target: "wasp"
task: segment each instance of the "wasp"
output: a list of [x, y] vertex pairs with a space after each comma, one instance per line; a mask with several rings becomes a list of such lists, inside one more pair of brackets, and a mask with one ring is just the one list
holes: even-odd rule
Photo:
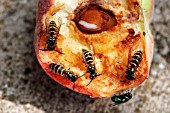
[[[63, 54], [61, 51], [55, 50], [58, 36], [62, 22], [61, 18], [58, 19], [59, 26], [57, 26], [56, 22], [52, 20], [53, 21], [50, 21], [48, 26], [46, 28], [47, 37], [46, 35], [47, 40], [46, 43], [47, 44], [47, 48], [45, 49], [39, 49], [41, 50], [45, 50], [54, 51], [52, 50], [59, 52], [57, 53]], [[46, 21], [46, 26], [47, 24], [47, 19]]]
[[86, 62], [87, 68], [87, 73], [90, 73], [90, 77], [91, 81], [87, 84], [87, 86], [91, 83], [94, 78], [101, 75], [105, 73], [106, 72], [99, 74], [97, 74], [96, 71], [95, 65], [93, 64], [94, 60], [93, 61], [92, 53], [90, 51], [83, 49], [82, 50], [82, 56], [84, 60], [85, 64]]
[[[73, 73], [73, 72], [68, 70], [68, 71], [64, 69], [65, 68], [60, 65], [53, 63], [52, 62], [49, 66], [49, 68], [59, 75], [62, 75], [66, 78], [74, 83], [76, 82], [78, 78], [81, 78], [79, 77]], [[73, 87], [73, 89], [74, 89], [74, 88]]]
[[[136, 71], [136, 70], [139, 66], [140, 62], [141, 62], [143, 57], [142, 56], [143, 52], [142, 54], [142, 51], [138, 50], [140, 51], [136, 51], [132, 57], [130, 61], [130, 65], [129, 66], [125, 72], [126, 74], [126, 79], [129, 80], [135, 80], [139, 79], [142, 75], [137, 78], [134, 77], [134, 75]], [[125, 81], [120, 81], [123, 82]]]
[[128, 90], [128, 91], [122, 94], [118, 95], [113, 95], [111, 98], [111, 100], [115, 103], [114, 106], [120, 104], [124, 103], [130, 100], [131, 98], [132, 100], [132, 92], [131, 94], [132, 90]]

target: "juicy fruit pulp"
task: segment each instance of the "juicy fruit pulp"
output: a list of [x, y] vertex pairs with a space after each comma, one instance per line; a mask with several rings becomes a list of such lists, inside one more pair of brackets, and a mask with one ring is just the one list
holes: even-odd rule
[[[152, 57], [152, 50], [153, 46], [152, 42], [152, 38], [147, 25], [145, 25], [145, 18], [143, 14], [142, 3], [140, 0], [130, 0], [120, 1], [111, 0], [107, 2], [101, 0], [97, 1], [91, 1], [75, 0], [71, 2], [66, 0], [40, 0], [37, 18], [37, 22], [35, 36], [35, 48], [38, 60], [43, 68], [49, 76], [61, 84], [75, 91], [86, 94], [90, 95], [92, 97], [109, 97], [115, 93], [123, 90], [127, 90], [131, 88], [135, 87], [141, 84], [148, 76], [149, 68]], [[137, 63], [135, 67], [131, 67], [131, 62], [132, 58], [137, 51], [142, 51], [142, 60]], [[139, 79], [128, 80], [126, 71], [130, 68], [134, 69], [133, 70], [134, 77]], [[49, 35], [54, 39], [56, 44], [52, 43], [53, 50], [48, 50], [47, 47], [50, 43], [46, 41], [49, 40]], [[61, 74], [62, 69], [61, 71], [60, 67], [56, 67], [53, 71], [49, 66], [52, 62], [64, 68], [64, 74]], [[55, 21], [57, 25], [55, 29], [51, 29], [49, 26], [50, 21]], [[74, 82], [67, 78], [71, 76], [72, 77], [76, 76], [79, 78]], [[71, 73], [68, 77], [65, 72], [66, 72]], [[83, 53], [82, 49], [83, 50], [87, 50], [87, 53]], [[41, 50], [43, 47], [46, 51]], [[90, 63], [88, 61], [91, 59]]]

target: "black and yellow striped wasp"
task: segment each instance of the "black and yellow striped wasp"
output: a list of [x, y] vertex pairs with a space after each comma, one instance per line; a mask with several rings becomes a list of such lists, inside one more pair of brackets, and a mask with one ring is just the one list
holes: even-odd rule
[[52, 21], [49, 22], [49, 25], [48, 23], [48, 19], [47, 21], [48, 17], [45, 21], [46, 23], [46, 31], [47, 37], [46, 35], [47, 41], [46, 40], [47, 47], [44, 49], [38, 49], [41, 50], [48, 51], [46, 50], [50, 51], [54, 51], [52, 50], [59, 52], [57, 53], [64, 54], [60, 51], [55, 49], [57, 44], [57, 40], [60, 29], [62, 23], [62, 19], [60, 17], [58, 20], [59, 26], [57, 26], [56, 22], [52, 20]]
[[76, 82], [79, 77], [72, 72], [73, 71], [65, 70], [63, 66], [53, 63], [50, 63], [49, 68], [55, 72], [56, 74], [61, 75], [62, 75], [66, 78], [74, 83], [75, 82]]
[[106, 72], [99, 74], [96, 73], [96, 69], [94, 63], [93, 56], [92, 58], [92, 53], [89, 51], [85, 49], [82, 49], [82, 55], [83, 59], [87, 66], [87, 73], [90, 73], [90, 77], [91, 81], [86, 85], [88, 86], [92, 81], [92, 80], [98, 76], [99, 76], [105, 73]]
[[141, 50], [137, 51], [136, 51], [132, 57], [130, 61], [129, 66], [125, 72], [126, 74], [126, 79], [129, 80], [135, 80], [139, 79], [142, 75], [136, 78], [134, 77], [136, 70], [139, 66], [139, 65], [143, 58], [142, 56], [143, 54]]

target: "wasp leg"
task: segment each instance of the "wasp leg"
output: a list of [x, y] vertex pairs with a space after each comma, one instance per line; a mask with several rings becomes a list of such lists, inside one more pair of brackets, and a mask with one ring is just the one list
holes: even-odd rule
[[40, 49], [38, 50], [47, 51], [55, 51], [61, 54], [66, 54], [58, 50], [52, 50], [44, 49]]
[[91, 79], [91, 81], [85, 86], [87, 86], [91, 83], [93, 79]]
[[[106, 71], [102, 73], [95, 76], [99, 76], [106, 73]], [[91, 81], [85, 86], [87, 86], [91, 83], [93, 79], [91, 79]]]
[[126, 82], [128, 80], [120, 80], [120, 82]]
[[66, 54], [58, 50], [54, 50], [57, 52], [61, 54]]
[[73, 85], [73, 92], [75, 88], [75, 82]]
[[144, 75], [140, 75], [140, 76], [134, 79], [135, 80], [141, 79], [140, 78]]

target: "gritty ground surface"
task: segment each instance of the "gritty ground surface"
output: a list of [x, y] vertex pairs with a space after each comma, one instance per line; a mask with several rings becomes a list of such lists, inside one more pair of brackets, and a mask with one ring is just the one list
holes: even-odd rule
[[170, 29], [170, 0], [155, 0], [155, 12], [153, 20], [151, 24], [151, 29], [153, 33], [155, 41], [155, 52], [149, 79], [143, 84], [135, 89], [133, 93], [133, 99], [127, 103], [114, 107], [111, 105], [112, 103], [110, 99], [92, 99], [85, 95], [80, 94], [72, 91], [62, 86], [50, 79], [42, 69], [36, 59], [34, 51], [33, 40], [37, 4], [38, 0], [0, 0], [0, 113], [170, 113]]

